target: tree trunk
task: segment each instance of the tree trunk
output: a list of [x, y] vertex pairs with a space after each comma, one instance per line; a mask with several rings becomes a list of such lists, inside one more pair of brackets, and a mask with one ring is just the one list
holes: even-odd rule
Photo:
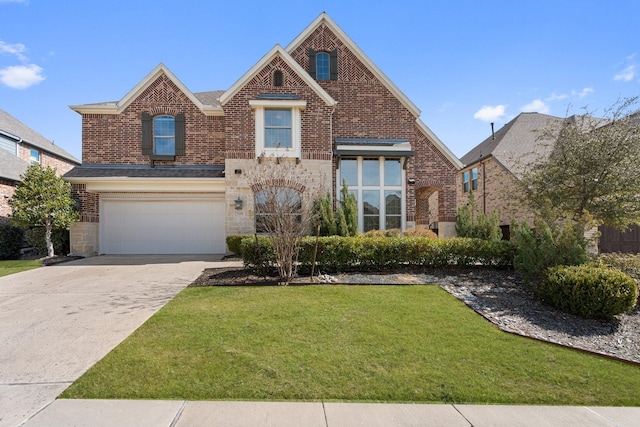
[[47, 248], [47, 256], [52, 258], [55, 254], [54, 253], [54, 248], [53, 243], [51, 238], [52, 234], [52, 224], [51, 220], [47, 219], [45, 223], [45, 240]]

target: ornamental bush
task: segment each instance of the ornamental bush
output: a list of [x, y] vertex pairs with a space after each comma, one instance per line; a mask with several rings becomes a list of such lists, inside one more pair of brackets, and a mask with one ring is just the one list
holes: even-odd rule
[[548, 269], [543, 280], [538, 285], [535, 290], [539, 298], [559, 309], [568, 313], [587, 318], [608, 319], [631, 310], [635, 306], [638, 295], [638, 287], [634, 279], [625, 273], [598, 264], [586, 264], [577, 266], [557, 266]]
[[229, 250], [230, 251], [236, 254], [240, 255], [241, 253], [241, 245], [242, 239], [249, 237], [252, 237], [249, 235], [240, 234], [238, 235], [230, 235], [226, 237], [226, 243]]
[[17, 259], [19, 258], [21, 249], [23, 244], [23, 231], [21, 228], [13, 226], [7, 223], [2, 223], [0, 226], [0, 260]]

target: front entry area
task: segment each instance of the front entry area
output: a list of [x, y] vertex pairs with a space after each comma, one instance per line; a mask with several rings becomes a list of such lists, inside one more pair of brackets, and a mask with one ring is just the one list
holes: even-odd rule
[[223, 198], [165, 197], [131, 198], [100, 196], [100, 222], [99, 237], [101, 254], [204, 254], [225, 253], [226, 248], [225, 235], [225, 207]]

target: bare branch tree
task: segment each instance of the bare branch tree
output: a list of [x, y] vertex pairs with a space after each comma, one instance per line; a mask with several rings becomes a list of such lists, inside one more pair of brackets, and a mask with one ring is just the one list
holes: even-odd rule
[[297, 260], [302, 236], [309, 234], [313, 219], [312, 208], [316, 195], [304, 182], [305, 172], [303, 166], [292, 159], [274, 158], [266, 158], [262, 157], [254, 169], [247, 172], [247, 180], [254, 194], [256, 225], [256, 233], [266, 233], [271, 241], [276, 261], [276, 267], [283, 282], [287, 284], [297, 275]]

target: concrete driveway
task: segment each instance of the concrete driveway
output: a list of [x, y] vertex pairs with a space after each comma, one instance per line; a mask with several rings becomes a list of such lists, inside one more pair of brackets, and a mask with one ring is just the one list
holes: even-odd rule
[[181, 290], [199, 276], [203, 269], [229, 263], [218, 263], [219, 256], [101, 256], [28, 271], [0, 278], [0, 426], [17, 426], [55, 399], [62, 391], [142, 324]]

